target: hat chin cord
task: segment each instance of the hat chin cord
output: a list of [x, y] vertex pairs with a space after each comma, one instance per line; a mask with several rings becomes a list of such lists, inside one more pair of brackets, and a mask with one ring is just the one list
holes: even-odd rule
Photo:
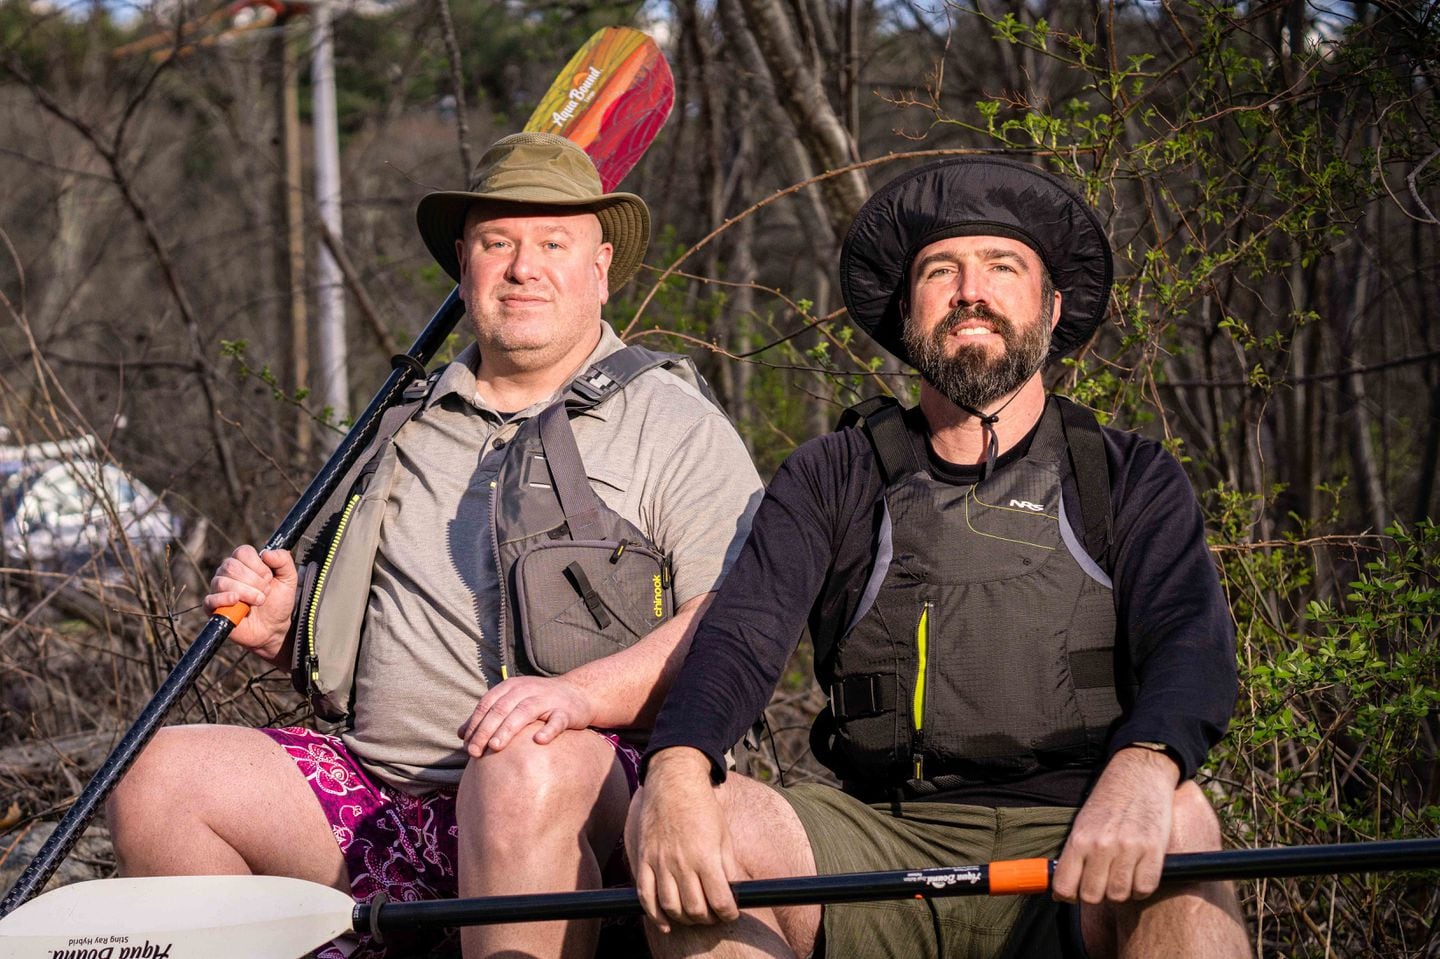
[[986, 448], [986, 461], [981, 480], [990, 478], [994, 473], [999, 453], [998, 437], [995, 428], [1001, 414], [1019, 394], [1023, 389], [1023, 385], [1016, 389], [1004, 403], [992, 413], [985, 413], [968, 405], [956, 402], [955, 405], [980, 421], [983, 433], [988, 437]]

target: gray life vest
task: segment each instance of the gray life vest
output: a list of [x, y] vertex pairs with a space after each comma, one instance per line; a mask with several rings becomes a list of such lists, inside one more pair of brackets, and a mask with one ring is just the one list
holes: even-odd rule
[[492, 491], [491, 516], [496, 568], [502, 571], [500, 625], [504, 674], [525, 673], [556, 675], [628, 647], [673, 615], [672, 562], [639, 529], [604, 504], [591, 487], [570, 425], [571, 417], [606, 402], [641, 374], [658, 366], [684, 374], [718, 408], [712, 393], [686, 358], [629, 346], [598, 361], [572, 383], [564, 396], [521, 426], [510, 445]]
[[[1089, 411], [1052, 396], [1026, 455], [970, 487], [938, 481], [919, 460], [898, 404], [867, 402], [846, 416], [866, 429], [886, 483], [874, 563], [865, 583], [832, 583], [819, 608], [848, 611], [848, 622], [834, 618], [816, 639], [817, 674], [830, 699], [811, 733], [816, 755], [859, 792], [898, 788], [915, 797], [970, 784], [1015, 781], [1045, 769], [1091, 766], [1102, 757], [1109, 729], [1122, 712], [1118, 684], [1128, 688], [1130, 670], [1116, 644], [1116, 617], [1109, 574], [1109, 478], [1099, 427]], [[1077, 480], [1086, 546], [1074, 535], [1061, 491], [1067, 458]]]
[[[606, 403], [648, 370], [662, 368], [694, 385], [718, 410], [719, 404], [688, 358], [631, 345], [600, 359], [573, 380], [559, 399], [521, 424], [505, 448], [505, 457], [491, 486], [491, 529], [475, 531], [486, 539], [500, 577], [499, 638], [503, 675], [531, 674], [554, 675], [628, 647], [674, 614], [671, 560], [634, 525], [604, 504], [591, 488], [571, 427], [570, 418]], [[365, 596], [335, 597], [344, 613], [316, 619], [334, 562], [372, 564], [378, 530], [355, 531], [351, 512], [362, 499], [396, 433], [422, 410], [441, 373], [437, 370], [407, 388], [400, 403], [386, 412], [369, 451], [333, 500], [306, 552], [293, 626], [295, 649], [292, 682], [325, 721], [340, 722], [349, 714]], [[363, 545], [360, 556], [341, 550], [347, 537]]]

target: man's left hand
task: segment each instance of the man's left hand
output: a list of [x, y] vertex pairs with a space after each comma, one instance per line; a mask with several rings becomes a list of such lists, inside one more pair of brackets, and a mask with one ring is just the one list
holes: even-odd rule
[[483, 696], [472, 715], [458, 731], [469, 755], [478, 759], [488, 751], [500, 751], [527, 726], [535, 722], [544, 723], [533, 735], [534, 743], [545, 745], [567, 729], [583, 729], [591, 724], [595, 710], [587, 695], [579, 688], [559, 677], [520, 676], [506, 680], [492, 688]]
[[1167, 754], [1138, 747], [1127, 747], [1114, 754], [1077, 816], [1054, 873], [1052, 888], [1055, 898], [1069, 902], [1121, 902], [1146, 898], [1157, 889], [1170, 836], [1174, 794], [1178, 784], [1179, 767]]

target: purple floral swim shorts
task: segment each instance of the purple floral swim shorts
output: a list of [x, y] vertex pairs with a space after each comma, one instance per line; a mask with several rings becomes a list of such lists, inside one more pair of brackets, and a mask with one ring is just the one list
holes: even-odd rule
[[[420, 796], [408, 795], [371, 780], [339, 739], [300, 727], [261, 730], [287, 752], [311, 787], [330, 824], [350, 875], [352, 897], [363, 903], [382, 891], [392, 901], [415, 901], [457, 897], [458, 852], [455, 790], [442, 789]], [[383, 949], [362, 938], [351, 959], [385, 956], [423, 956], [459, 937], [452, 932], [419, 931], [387, 935]], [[623, 768], [632, 794], [636, 789], [639, 752], [615, 735], [596, 731], [612, 745]], [[341, 959], [347, 951], [337, 943], [316, 951], [316, 959]], [[624, 853], [618, 847], [606, 869], [607, 880], [615, 868], [624, 869]]]

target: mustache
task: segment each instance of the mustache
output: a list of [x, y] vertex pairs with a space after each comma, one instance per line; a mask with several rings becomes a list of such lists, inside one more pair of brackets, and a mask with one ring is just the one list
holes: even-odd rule
[[1008, 340], [1014, 326], [1008, 318], [984, 305], [956, 307], [937, 326], [932, 336], [943, 337], [952, 332], [965, 322], [973, 320], [981, 320], [990, 324], [996, 333], [1000, 334]]

